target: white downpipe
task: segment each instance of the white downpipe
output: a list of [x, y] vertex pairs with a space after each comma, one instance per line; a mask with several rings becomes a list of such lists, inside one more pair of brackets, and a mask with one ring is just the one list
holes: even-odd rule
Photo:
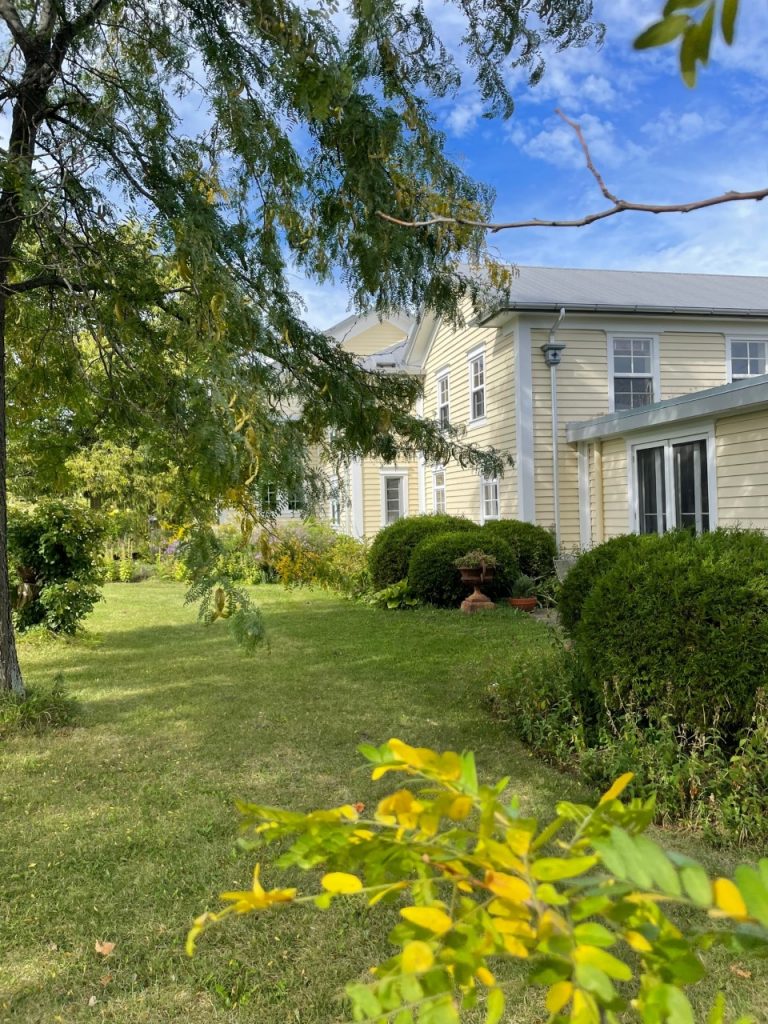
[[552, 440], [553, 480], [553, 496], [555, 531], [558, 554], [561, 549], [560, 506], [559, 481], [559, 440], [558, 436], [559, 428], [557, 381], [557, 364], [553, 363], [550, 367], [551, 383]]

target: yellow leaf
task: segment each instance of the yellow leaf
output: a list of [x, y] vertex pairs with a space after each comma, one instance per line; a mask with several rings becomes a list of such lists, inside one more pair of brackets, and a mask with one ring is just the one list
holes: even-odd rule
[[503, 939], [504, 948], [511, 956], [519, 958], [526, 958], [530, 955], [527, 947], [517, 938], [513, 936], [505, 935]]
[[430, 946], [425, 942], [418, 940], [410, 942], [404, 947], [401, 960], [402, 969], [405, 974], [419, 974], [428, 971], [432, 966], [434, 962], [434, 957]]
[[386, 772], [403, 770], [402, 765], [398, 764], [388, 764], [384, 765], [380, 765], [373, 769], [371, 777], [374, 781], [380, 779]]
[[383, 889], [372, 897], [369, 901], [368, 905], [373, 906], [390, 894], [407, 887], [407, 883], [403, 882], [397, 882]]
[[400, 913], [407, 921], [436, 934], [442, 934], [450, 930], [453, 926], [453, 922], [450, 916], [442, 910], [436, 907], [419, 907], [413, 906], [402, 909]]
[[472, 801], [470, 797], [466, 796], [457, 796], [450, 805], [447, 812], [447, 816], [453, 820], [462, 821], [468, 816], [472, 809]]
[[625, 933], [624, 938], [633, 950], [640, 953], [651, 951], [653, 947], [646, 937], [642, 933], [631, 930]]
[[744, 919], [749, 916], [746, 905], [736, 885], [727, 878], [716, 878], [713, 884], [714, 902], [716, 907], [724, 913], [731, 917]]
[[504, 935], [512, 935], [531, 939], [535, 938], [535, 933], [532, 927], [527, 921], [519, 920], [511, 920], [503, 918], [494, 921], [494, 926], [498, 932]]
[[572, 955], [573, 961], [578, 964], [587, 964], [597, 968], [612, 978], [622, 981], [629, 981], [632, 977], [632, 971], [630, 967], [603, 949], [587, 945], [576, 945]]
[[532, 832], [523, 829], [514, 828], [507, 830], [506, 837], [506, 841], [513, 853], [520, 857], [526, 856], [529, 851], [532, 839]]
[[475, 977], [484, 985], [490, 988], [494, 986], [496, 982], [493, 974], [485, 966], [480, 966], [475, 973]]
[[532, 894], [530, 887], [524, 880], [501, 872], [487, 871], [485, 878], [485, 883], [488, 889], [497, 896], [514, 903], [521, 903], [531, 898]]
[[550, 988], [546, 998], [546, 1007], [550, 1014], [555, 1015], [559, 1013], [568, 1003], [572, 997], [574, 989], [573, 984], [569, 981], [561, 981], [556, 983]]
[[628, 772], [621, 775], [601, 797], [599, 803], [601, 805], [619, 797], [629, 784], [634, 777], [634, 773]]
[[333, 872], [325, 874], [321, 880], [322, 887], [328, 892], [340, 894], [349, 894], [361, 891], [363, 887], [362, 883], [359, 878], [351, 874], [342, 872]]

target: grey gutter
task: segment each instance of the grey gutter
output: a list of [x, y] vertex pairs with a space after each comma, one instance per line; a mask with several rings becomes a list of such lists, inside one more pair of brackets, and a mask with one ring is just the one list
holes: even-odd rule
[[[579, 303], [567, 302], [568, 313], [628, 314], [698, 316], [738, 319], [752, 319], [756, 317], [768, 318], [768, 309], [717, 308], [633, 305], [615, 305], [604, 303]], [[508, 304], [479, 317], [478, 322], [481, 326], [485, 326], [496, 317], [504, 313], [519, 312], [539, 312], [543, 313], [556, 312], [562, 307], [563, 301], [548, 303], [539, 302], [531, 303], [522, 302]]]
[[665, 424], [725, 414], [768, 405], [768, 374], [757, 377], [745, 379], [703, 391], [695, 392], [670, 399], [639, 409], [625, 411], [584, 421], [573, 421], [566, 424], [566, 436], [569, 443], [613, 437]]

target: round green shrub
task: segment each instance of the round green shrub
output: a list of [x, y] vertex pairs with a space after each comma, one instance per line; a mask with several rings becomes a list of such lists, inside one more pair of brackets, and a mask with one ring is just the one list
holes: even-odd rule
[[698, 538], [684, 531], [644, 539], [632, 556], [622, 558], [596, 579], [584, 601], [574, 635], [574, 645], [581, 672], [606, 722], [619, 722], [624, 714], [638, 715], [652, 725], [665, 719], [684, 733], [717, 732], [725, 750], [732, 753], [740, 735], [751, 723], [768, 662], [768, 538], [758, 531], [720, 531]]
[[407, 576], [411, 555], [418, 544], [428, 536], [447, 531], [472, 530], [479, 529], [476, 524], [467, 519], [440, 514], [407, 517], [400, 519], [379, 531], [370, 547], [368, 557], [369, 570], [373, 589], [377, 591], [396, 584]]
[[575, 629], [580, 619], [584, 603], [595, 583], [600, 577], [613, 568], [617, 561], [635, 552], [644, 539], [634, 533], [616, 537], [582, 554], [567, 574], [561, 585], [557, 605], [561, 624], [570, 632]]
[[471, 550], [480, 548], [497, 559], [498, 563], [493, 581], [483, 587], [483, 591], [493, 600], [508, 594], [512, 585], [520, 574], [513, 550], [503, 541], [484, 533], [481, 527], [470, 530], [449, 531], [426, 537], [414, 548], [408, 571], [408, 583], [415, 597], [424, 602], [443, 607], [455, 607], [470, 593], [468, 587], [462, 583], [460, 573], [455, 564], [456, 560]]
[[515, 554], [521, 573], [534, 579], [546, 578], [554, 574], [554, 559], [557, 553], [556, 539], [550, 531], [536, 524], [513, 519], [503, 519], [486, 523], [482, 528], [484, 532], [502, 540], [510, 546]]

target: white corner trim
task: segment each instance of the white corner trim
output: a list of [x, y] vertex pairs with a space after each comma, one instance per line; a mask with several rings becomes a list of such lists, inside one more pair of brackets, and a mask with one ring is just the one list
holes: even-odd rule
[[651, 371], [653, 386], [653, 403], [661, 400], [660, 361], [660, 354], [659, 335], [648, 331], [638, 332], [632, 332], [625, 330], [607, 332], [606, 338], [607, 344], [608, 379], [608, 405], [609, 413], [615, 412], [614, 380], [614, 339], [632, 338], [651, 341]]
[[535, 498], [533, 407], [532, 382], [531, 325], [520, 320], [515, 335], [515, 397], [518, 516], [522, 521], [535, 522], [536, 517]]
[[592, 546], [592, 533], [590, 487], [590, 470], [588, 448], [587, 442], [580, 442], [578, 446], [578, 484], [579, 506], [580, 541], [582, 550], [589, 550]]
[[359, 540], [363, 539], [365, 534], [364, 523], [363, 476], [362, 460], [358, 458], [352, 461], [349, 468], [351, 513], [351, 528], [352, 536]]
[[418, 465], [417, 469], [418, 477], [418, 488], [419, 514], [424, 515], [427, 511], [426, 465], [426, 461], [422, 453], [418, 458]]

